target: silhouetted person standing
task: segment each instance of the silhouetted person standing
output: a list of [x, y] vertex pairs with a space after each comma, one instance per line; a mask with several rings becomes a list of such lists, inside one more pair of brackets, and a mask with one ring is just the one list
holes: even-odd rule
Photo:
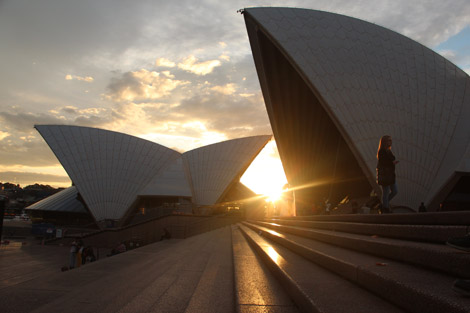
[[420, 212], [427, 212], [426, 208], [423, 201], [422, 203], [421, 201], [421, 203], [418, 210]]
[[391, 136], [386, 135], [381, 137], [377, 153], [377, 157], [378, 161], [377, 166], [377, 182], [382, 188], [382, 213], [390, 213], [390, 201], [398, 192], [397, 188], [395, 170], [395, 166], [399, 161], [396, 160], [391, 150], [392, 142]]
[[160, 239], [160, 241], [161, 241], [165, 239], [171, 239], [171, 235], [169, 231], [168, 232], [167, 228], [164, 228], [163, 231], [163, 233]]
[[70, 256], [69, 269], [71, 269], [75, 268], [76, 264], [76, 257], [78, 249], [77, 246], [77, 242], [78, 241], [74, 240], [71, 245], [70, 252]]

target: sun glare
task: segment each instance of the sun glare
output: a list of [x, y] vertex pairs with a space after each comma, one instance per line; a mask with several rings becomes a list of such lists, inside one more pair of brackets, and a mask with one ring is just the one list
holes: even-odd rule
[[277, 186], [275, 187], [267, 193], [263, 193], [266, 197], [266, 202], [271, 202], [273, 203], [281, 199], [282, 195], [282, 185], [281, 188], [277, 188]]
[[282, 165], [277, 153], [277, 148], [274, 140], [271, 140], [255, 159], [241, 178], [241, 182], [256, 193], [265, 196], [267, 201], [273, 202], [277, 201], [281, 198], [283, 187], [287, 182]]

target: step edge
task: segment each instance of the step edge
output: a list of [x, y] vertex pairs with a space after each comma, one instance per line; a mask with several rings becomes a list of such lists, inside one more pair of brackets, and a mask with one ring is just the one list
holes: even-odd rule
[[[338, 271], [335, 267], [328, 264], [324, 265], [318, 263], [312, 260], [312, 254], [318, 256], [318, 252], [304, 246], [295, 243], [289, 240], [261, 230], [267, 236], [272, 240], [320, 266], [324, 267], [329, 270], [355, 283], [359, 286], [397, 306], [416, 313], [423, 312], [423, 306], [426, 312], [469, 312], [468, 308], [466, 309], [459, 305], [435, 294], [435, 293], [419, 291], [408, 285], [394, 281], [386, 277], [360, 266], [352, 265], [350, 263], [344, 262], [334, 257], [330, 257], [331, 263], [338, 264], [342, 262], [344, 268], [352, 267], [346, 270]], [[407, 302], [398, 301], [396, 297], [387, 297], [382, 294], [376, 292], [375, 287], [370, 285], [366, 280], [361, 278], [369, 276], [373, 278], [377, 281], [381, 281], [388, 287], [384, 288], [388, 290], [395, 288], [403, 295], [414, 295], [415, 299], [421, 297], [422, 300], [418, 310], [412, 306]], [[243, 222], [243, 224], [255, 231], [260, 230], [256, 225]], [[345, 272], [352, 272], [356, 275], [345, 275]], [[323, 253], [321, 257], [326, 256]]]
[[[403, 244], [393, 243], [387, 243], [378, 241], [374, 242], [367, 241], [366, 235], [353, 233], [353, 235], [364, 236], [364, 238], [348, 238], [346, 234], [352, 234], [345, 232], [337, 232], [337, 234], [328, 234], [323, 232], [335, 232], [330, 230], [318, 230], [293, 226], [265, 224], [267, 222], [255, 222], [253, 224], [312, 240], [319, 241], [341, 247], [346, 249], [382, 257], [409, 264], [421, 266], [430, 269], [435, 270], [448, 275], [458, 276], [462, 278], [470, 278], [470, 269], [466, 270], [467, 267], [457, 267], [456, 254], [451, 252], [446, 253], [420, 247], [412, 247], [407, 240], [402, 240], [395, 238], [383, 237], [383, 238], [403, 241]], [[407, 257], [414, 253], [425, 253], [437, 258], [423, 260], [419, 258]], [[359, 244], [350, 244], [350, 245], [338, 243], [332, 241], [340, 238], [352, 242], [361, 243]], [[433, 261], [443, 259], [450, 265], [444, 269], [441, 264]], [[389, 249], [399, 249], [401, 253], [395, 253]], [[438, 244], [428, 243], [423, 243], [426, 244], [439, 246]], [[376, 249], [377, 246], [383, 247], [383, 249]], [[466, 259], [461, 261], [465, 263]]]

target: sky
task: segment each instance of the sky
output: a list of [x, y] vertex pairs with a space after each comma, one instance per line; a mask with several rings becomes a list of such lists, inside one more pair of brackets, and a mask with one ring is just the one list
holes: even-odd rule
[[[33, 126], [37, 124], [62, 124], [94, 127], [126, 133], [158, 143], [181, 152], [229, 139], [272, 133], [256, 73], [243, 16], [236, 11], [246, 7], [269, 6], [300, 7], [344, 14], [386, 27], [411, 38], [440, 53], [470, 74], [470, 2], [466, 0], [356, 0], [277, 1], [155, 0], [0, 0], [0, 182], [12, 182], [24, 186], [35, 183], [66, 187], [70, 185], [70, 180], [45, 142]], [[274, 141], [266, 147], [244, 175], [242, 182], [258, 193], [267, 193], [266, 188], [279, 188], [286, 182]]]

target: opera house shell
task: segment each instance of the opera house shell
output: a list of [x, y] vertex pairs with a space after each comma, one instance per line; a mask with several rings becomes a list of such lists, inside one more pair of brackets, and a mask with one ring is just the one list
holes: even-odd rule
[[32, 206], [44, 209], [48, 207], [61, 208], [60, 201], [72, 201], [78, 193], [82, 201], [97, 223], [114, 220], [119, 225], [135, 210], [153, 201], [153, 206], [164, 201], [185, 203], [194, 213], [194, 209], [214, 207], [230, 198], [236, 196], [236, 190], [241, 188], [239, 180], [241, 176], [261, 150], [272, 139], [271, 135], [257, 136], [235, 139], [198, 148], [182, 154], [158, 144], [139, 138], [121, 133], [94, 128], [62, 125], [35, 125], [37, 129], [56, 156], [73, 182], [72, 190], [63, 192], [63, 196], [50, 197]]
[[320, 11], [290, 8], [245, 8], [243, 12], [255, 63], [264, 98], [274, 135], [289, 183], [295, 192], [295, 199], [298, 210], [306, 209], [314, 203], [328, 199], [334, 204], [347, 197], [352, 198], [367, 195], [374, 189], [380, 195], [380, 189], [376, 182], [376, 155], [380, 136], [391, 135], [393, 139], [393, 152], [400, 162], [396, 168], [399, 192], [392, 204], [405, 206], [416, 210], [422, 201], [432, 211], [439, 210], [439, 206], [465, 177], [467, 185], [470, 168], [470, 80], [467, 74], [448, 60], [417, 42], [386, 28], [354, 18]]

